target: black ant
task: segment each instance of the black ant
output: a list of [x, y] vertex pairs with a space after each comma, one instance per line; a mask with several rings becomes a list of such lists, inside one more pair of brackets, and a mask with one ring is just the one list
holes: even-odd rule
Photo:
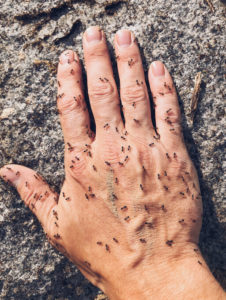
[[112, 192], [112, 197], [116, 200], [118, 200], [118, 197], [113, 193]]
[[128, 207], [126, 206], [122, 206], [124, 207], [121, 207], [122, 212], [123, 211], [127, 210]]
[[109, 126], [109, 124], [107, 123], [102, 127], [104, 128], [108, 128]]
[[172, 246], [173, 242], [173, 240], [167, 240], [166, 243], [168, 246]]
[[140, 238], [140, 242], [142, 243], [146, 243], [146, 240], [142, 238]]
[[58, 239], [62, 238], [61, 237], [58, 233], [54, 235], [54, 238]]

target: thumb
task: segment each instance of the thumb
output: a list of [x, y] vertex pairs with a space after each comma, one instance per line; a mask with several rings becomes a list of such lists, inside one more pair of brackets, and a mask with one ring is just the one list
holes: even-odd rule
[[20, 195], [26, 206], [28, 206], [37, 217], [41, 223], [44, 228], [47, 223], [50, 212], [56, 207], [58, 201], [58, 194], [52, 191], [48, 184], [44, 180], [41, 176], [34, 171], [30, 169], [23, 166], [17, 165], [6, 165], [0, 169], [0, 176], [8, 183], [14, 186], [17, 190]]

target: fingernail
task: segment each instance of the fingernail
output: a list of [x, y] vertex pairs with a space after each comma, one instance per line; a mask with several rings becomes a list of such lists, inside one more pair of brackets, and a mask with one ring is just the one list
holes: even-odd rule
[[130, 31], [126, 30], [119, 30], [116, 34], [117, 45], [118, 44], [120, 46], [126, 47], [130, 46], [132, 42], [131, 33]]
[[6, 182], [14, 186], [16, 186], [18, 182], [19, 178], [19, 172], [15, 172], [12, 168], [8, 167], [4, 167], [0, 169], [0, 177]]
[[60, 59], [61, 64], [71, 63], [74, 59], [74, 52], [72, 50], [68, 50], [66, 51], [65, 51], [61, 54]]
[[94, 27], [90, 27], [86, 30], [85, 34], [87, 42], [92, 42], [96, 43], [100, 41], [102, 38], [102, 33], [101, 29], [97, 26], [92, 26]]
[[153, 75], [157, 77], [160, 76], [164, 76], [165, 72], [164, 64], [160, 61], [156, 61], [151, 64], [151, 68]]

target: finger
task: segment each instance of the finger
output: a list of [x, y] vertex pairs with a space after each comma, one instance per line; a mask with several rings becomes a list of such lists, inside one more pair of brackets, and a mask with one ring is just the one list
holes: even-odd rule
[[7, 182], [15, 187], [20, 195], [26, 206], [28, 206], [37, 217], [43, 226], [45, 227], [47, 223], [51, 210], [57, 205], [58, 201], [58, 194], [52, 191], [46, 182], [42, 178], [39, 174], [28, 168], [18, 165], [7, 165], [0, 169], [0, 176]]
[[57, 77], [58, 81], [58, 95], [57, 100], [58, 110], [60, 115], [60, 119], [66, 145], [68, 143], [73, 146], [84, 144], [90, 142], [90, 128], [89, 130], [90, 123], [88, 111], [84, 99], [82, 81], [82, 75], [81, 66], [79, 60], [78, 55], [71, 50], [67, 50], [61, 54], [60, 59], [58, 66], [58, 73]]
[[124, 127], [121, 117], [118, 93], [115, 81], [113, 75], [113, 73], [104, 33], [99, 27], [95, 26], [87, 29], [84, 35], [83, 40], [84, 55], [86, 67], [88, 83], [88, 89], [90, 101], [96, 124], [97, 135], [110, 130], [111, 129], [115, 130], [115, 127]]
[[156, 124], [158, 133], [160, 134], [160, 140], [166, 145], [175, 147], [179, 146], [182, 139], [181, 124], [180, 126], [181, 119], [180, 110], [175, 88], [171, 77], [168, 71], [162, 62], [158, 61], [152, 63], [149, 69], [149, 81], [155, 107]]
[[151, 115], [149, 98], [146, 84], [145, 79], [143, 67], [141, 58], [140, 53], [134, 34], [127, 30], [121, 30], [116, 33], [115, 39], [115, 48], [117, 60], [118, 69], [120, 80], [120, 93], [121, 99], [123, 106], [123, 112], [125, 117], [126, 129], [133, 132], [138, 131], [145, 129], [153, 131], [153, 127], [151, 119]]

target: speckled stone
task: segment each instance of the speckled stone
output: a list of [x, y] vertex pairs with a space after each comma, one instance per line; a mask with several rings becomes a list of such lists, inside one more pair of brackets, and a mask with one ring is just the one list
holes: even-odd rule
[[[225, 186], [223, 174], [225, 167], [223, 151], [225, 143], [223, 131], [225, 123], [223, 102], [224, 96], [224, 61], [225, 31], [224, 16], [225, 10], [224, 1], [212, 0], [216, 12], [212, 12], [205, 0], [146, 0], [110, 1], [98, 0], [94, 1], [30, 0], [0, 0], [0, 33], [1, 37], [0, 50], [0, 138], [0, 164], [15, 163], [26, 165], [40, 172], [50, 184], [59, 189], [64, 179], [63, 158], [63, 139], [55, 104], [56, 92], [56, 67], [59, 54], [66, 48], [74, 48], [83, 59], [81, 43], [82, 33], [88, 26], [98, 24], [104, 29], [108, 37], [111, 54], [113, 59], [113, 49], [111, 45], [114, 35], [118, 29], [128, 28], [134, 31], [138, 39], [146, 72], [152, 60], [162, 59], [172, 74], [178, 91], [180, 104], [182, 111], [185, 140], [191, 156], [198, 170], [204, 205], [204, 219], [200, 243], [203, 254], [213, 272], [224, 288], [226, 288], [226, 217]], [[96, 299], [99, 290], [92, 286], [70, 262], [51, 247], [45, 239], [41, 226], [29, 210], [25, 207], [14, 189], [1, 182], [0, 181], [0, 299], [80, 299]], [[202, 71], [202, 79], [200, 99], [193, 126], [190, 120], [190, 105], [195, 75]], [[117, 75], [115, 63], [112, 64]]]

